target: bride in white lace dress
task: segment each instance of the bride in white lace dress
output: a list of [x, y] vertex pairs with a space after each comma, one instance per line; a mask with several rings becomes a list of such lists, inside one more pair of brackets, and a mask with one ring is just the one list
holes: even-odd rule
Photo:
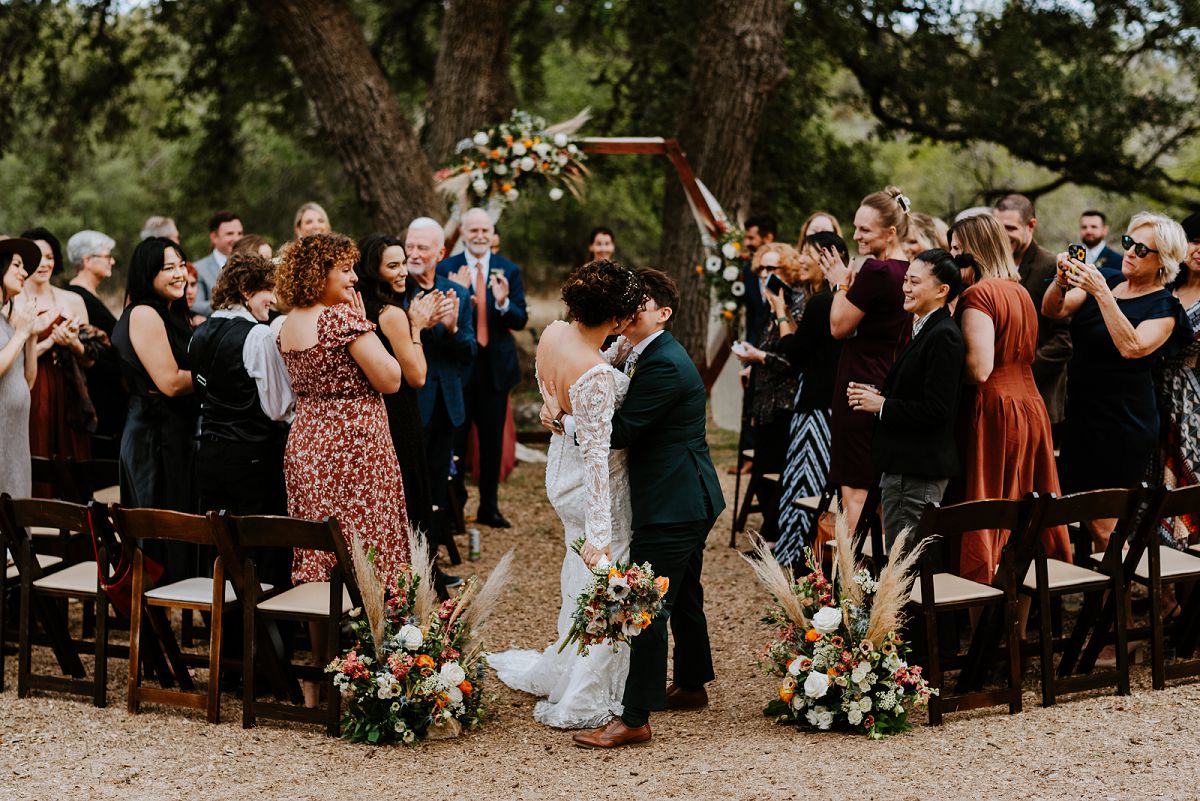
[[568, 632], [577, 597], [592, 577], [583, 559], [569, 547], [579, 538], [614, 562], [628, 560], [631, 534], [631, 514], [625, 452], [609, 449], [613, 415], [623, 402], [630, 380], [609, 363], [617, 351], [602, 355], [599, 348], [607, 334], [619, 332], [641, 303], [642, 292], [633, 273], [606, 260], [579, 267], [568, 279], [562, 294], [574, 322], [555, 322], [543, 332], [538, 349], [538, 384], [569, 387], [566, 393], [575, 428], [573, 434], [553, 433], [548, 455], [546, 482], [547, 496], [563, 523], [565, 553], [560, 576], [561, 604], [557, 624], [558, 638], [542, 651], [514, 650], [493, 654], [488, 659], [505, 685], [542, 697], [533, 709], [536, 721], [558, 728], [594, 728], [622, 712], [621, 699], [629, 666], [628, 645], [615, 652], [605, 644], [590, 647], [587, 656], [579, 655], [574, 645], [557, 652]]

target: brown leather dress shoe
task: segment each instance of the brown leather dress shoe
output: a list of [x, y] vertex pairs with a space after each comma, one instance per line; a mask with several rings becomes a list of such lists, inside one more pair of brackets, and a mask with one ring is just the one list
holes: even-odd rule
[[573, 741], [577, 746], [589, 748], [612, 748], [627, 745], [645, 744], [651, 740], [652, 734], [650, 726], [648, 722], [642, 726], [634, 728], [626, 726], [620, 717], [615, 717], [606, 724], [594, 730], [576, 733], [573, 737]]
[[707, 693], [703, 687], [698, 690], [691, 691], [683, 689], [672, 683], [667, 687], [666, 696], [666, 709], [671, 710], [694, 710], [708, 706], [709, 701]]

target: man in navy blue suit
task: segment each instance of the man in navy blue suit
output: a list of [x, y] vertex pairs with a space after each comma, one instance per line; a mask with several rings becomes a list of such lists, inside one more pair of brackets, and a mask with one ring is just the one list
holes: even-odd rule
[[500, 512], [497, 497], [505, 420], [509, 392], [519, 382], [520, 374], [516, 344], [511, 332], [525, 329], [528, 318], [520, 269], [516, 264], [491, 251], [494, 225], [488, 213], [480, 208], [472, 208], [463, 215], [460, 228], [465, 250], [440, 263], [437, 268], [439, 278], [446, 277], [469, 292], [475, 320], [476, 358], [465, 392], [466, 420], [458, 433], [459, 454], [464, 452], [472, 421], [478, 432], [479, 491], [480, 497], [476, 520], [481, 524], [497, 528], [509, 528], [511, 524]]
[[436, 265], [444, 254], [444, 234], [440, 223], [430, 218], [418, 218], [410, 224], [405, 237], [406, 265], [409, 277], [415, 282], [418, 293], [441, 291], [445, 297], [439, 310], [438, 324], [423, 335], [422, 343], [427, 365], [426, 383], [417, 391], [417, 399], [425, 434], [427, 455], [432, 485], [432, 502], [444, 510], [448, 508], [447, 487], [455, 432], [466, 420], [464, 389], [472, 368], [476, 346], [472, 312], [468, 294], [457, 284], [436, 274]]
[[1109, 228], [1105, 214], [1097, 210], [1087, 210], [1080, 216], [1080, 238], [1087, 251], [1087, 263], [1095, 265], [1102, 273], [1108, 276], [1120, 274], [1122, 269], [1123, 255], [1106, 244], [1109, 233]]

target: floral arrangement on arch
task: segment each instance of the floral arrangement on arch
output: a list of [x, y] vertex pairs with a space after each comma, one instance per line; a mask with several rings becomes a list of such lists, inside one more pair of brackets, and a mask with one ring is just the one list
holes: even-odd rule
[[718, 304], [721, 317], [731, 326], [737, 327], [746, 292], [743, 269], [748, 262], [745, 258], [744, 231], [721, 218], [717, 223], [717, 232], [715, 248], [706, 258], [704, 264], [695, 266], [697, 274], [704, 277], [712, 296]]
[[920, 667], [908, 664], [909, 647], [901, 635], [913, 578], [912, 571], [924, 544], [910, 548], [911, 535], [906, 531], [892, 547], [887, 563], [876, 580], [862, 565], [854, 566], [852, 544], [844, 517], [839, 515], [835, 535], [837, 547], [832, 579], [827, 578], [810, 548], [804, 553], [813, 572], [793, 581], [760, 541], [756, 546], [755, 558], [749, 560], [756, 574], [777, 602], [763, 620], [775, 629], [775, 636], [765, 649], [767, 672], [781, 678], [776, 697], [767, 704], [763, 713], [781, 724], [807, 725], [820, 730], [836, 729], [862, 733], [874, 739], [911, 729], [909, 712], [924, 705], [937, 690], [929, 688]]
[[371, 554], [365, 552], [356, 537], [352, 554], [356, 575], [363, 598], [363, 607], [350, 611], [354, 644], [326, 667], [343, 698], [342, 738], [377, 745], [400, 742], [410, 744], [422, 739], [447, 739], [480, 725], [488, 715], [483, 690], [486, 663], [485, 646], [479, 632], [491, 611], [510, 570], [512, 551], [505, 555], [482, 586], [472, 577], [457, 597], [438, 603], [430, 574], [428, 547], [423, 537], [415, 533], [410, 537], [411, 563], [398, 577], [397, 586], [386, 591], [375, 575]]
[[579, 198], [587, 171], [583, 163], [587, 158], [574, 135], [589, 117], [588, 109], [566, 122], [548, 126], [543, 118], [515, 109], [507, 121], [477, 131], [471, 136], [460, 141], [455, 149], [458, 160], [437, 171], [434, 177], [439, 189], [467, 205], [504, 205], [515, 201], [535, 183], [550, 184], [549, 197], [556, 202], [564, 196], [563, 187]]

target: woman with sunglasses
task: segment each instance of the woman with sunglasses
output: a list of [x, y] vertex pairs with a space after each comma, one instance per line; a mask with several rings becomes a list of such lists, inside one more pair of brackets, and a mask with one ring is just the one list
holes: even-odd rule
[[[1122, 241], [1124, 252], [1121, 274], [1106, 278], [1097, 268], [1061, 252], [1057, 258], [1058, 271], [1042, 302], [1042, 313], [1053, 320], [1071, 316], [1072, 358], [1068, 365], [1067, 403], [1059, 466], [1064, 493], [1110, 487], [1132, 487], [1143, 480], [1159, 440], [1160, 427], [1152, 368], [1169, 346], [1183, 345], [1191, 340], [1191, 327], [1179, 301], [1169, 290], [1187, 253], [1187, 238], [1181, 226], [1165, 216], [1143, 212], [1134, 216]], [[1096, 551], [1105, 547], [1116, 520], [1091, 521], [1088, 525]]]

